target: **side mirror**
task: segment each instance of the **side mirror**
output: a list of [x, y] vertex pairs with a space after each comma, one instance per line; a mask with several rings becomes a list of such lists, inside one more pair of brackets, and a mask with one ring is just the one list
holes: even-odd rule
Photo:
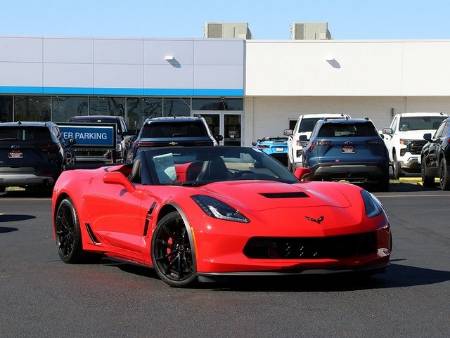
[[307, 142], [308, 140], [308, 139], [307, 135], [300, 135], [299, 141], [300, 140], [302, 142]]
[[103, 178], [103, 182], [106, 184], [115, 184], [123, 186], [130, 193], [135, 191], [135, 188], [131, 182], [120, 172], [108, 172], [104, 174]]
[[309, 168], [303, 167], [297, 167], [294, 172], [294, 176], [300, 181], [302, 181], [304, 178], [310, 174], [311, 174], [311, 170]]
[[289, 136], [288, 137], [293, 135], [293, 130], [289, 129], [285, 129], [283, 133], [285, 136]]
[[429, 142], [432, 142], [432, 134], [430, 133], [426, 133], [423, 135], [423, 139]]
[[394, 133], [392, 128], [383, 128], [382, 133], [388, 135], [392, 135]]
[[252, 146], [256, 146], [257, 144], [257, 143], [253, 141], [252, 144]]

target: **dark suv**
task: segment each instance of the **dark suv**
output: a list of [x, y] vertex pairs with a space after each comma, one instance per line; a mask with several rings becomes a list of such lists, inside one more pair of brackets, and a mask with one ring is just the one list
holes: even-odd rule
[[366, 119], [325, 119], [317, 122], [309, 142], [304, 150], [303, 159], [303, 164], [311, 169], [312, 178], [320, 180], [347, 180], [356, 183], [364, 183], [375, 184], [378, 190], [386, 191], [389, 187], [389, 160], [388, 153], [383, 141], [371, 121]]
[[131, 139], [125, 120], [122, 116], [96, 115], [90, 115], [88, 116], [75, 116], [70, 119], [69, 122], [84, 123], [107, 124], [116, 124], [116, 149], [107, 151], [104, 149], [88, 149], [76, 148], [75, 155], [77, 162], [93, 163], [98, 162], [106, 162], [110, 161], [114, 163], [117, 162], [124, 162]]
[[50, 189], [60, 174], [63, 169], [64, 163], [64, 145], [61, 140], [60, 132], [56, 124], [49, 122], [12, 122], [10, 123], [0, 123], [0, 191], [4, 191], [7, 186], [35, 187], [40, 186], [46, 189]]
[[440, 187], [443, 190], [450, 190], [450, 118], [446, 118], [441, 124], [435, 133], [433, 137], [431, 133], [424, 134], [424, 138], [427, 142], [422, 149], [421, 154], [422, 176], [423, 186], [433, 186], [435, 177], [439, 177]]
[[139, 150], [145, 148], [171, 146], [216, 146], [217, 142], [212, 135], [204, 118], [198, 117], [162, 117], [146, 119], [136, 139], [133, 144], [132, 149], [129, 154], [127, 160], [131, 161]]

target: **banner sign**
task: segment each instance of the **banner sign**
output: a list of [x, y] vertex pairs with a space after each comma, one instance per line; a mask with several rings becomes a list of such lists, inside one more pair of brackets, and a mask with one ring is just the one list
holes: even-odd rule
[[75, 141], [74, 148], [116, 148], [116, 124], [81, 123], [68, 123], [58, 123], [58, 126], [61, 132], [62, 138], [66, 141], [72, 139]]

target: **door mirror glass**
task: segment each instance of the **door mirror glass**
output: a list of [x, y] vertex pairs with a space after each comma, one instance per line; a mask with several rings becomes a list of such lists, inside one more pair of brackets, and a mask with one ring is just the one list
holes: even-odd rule
[[433, 141], [432, 140], [432, 135], [431, 133], [427, 133], [423, 135], [424, 140], [425, 140], [429, 142]]
[[128, 178], [124, 176], [121, 172], [108, 172], [104, 174], [103, 178], [103, 182], [106, 184], [114, 184], [123, 186], [128, 192], [132, 192], [136, 190], [135, 189], [133, 185], [128, 179]]
[[382, 134], [391, 135], [394, 133], [392, 128], [384, 128], [382, 132], [384, 133]]
[[283, 133], [285, 136], [292, 136], [293, 134], [293, 130], [289, 129], [285, 129]]

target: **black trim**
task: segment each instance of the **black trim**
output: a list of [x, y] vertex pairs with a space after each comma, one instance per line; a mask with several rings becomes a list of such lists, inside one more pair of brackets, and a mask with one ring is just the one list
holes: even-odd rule
[[277, 193], [261, 193], [259, 194], [267, 198], [305, 198], [310, 197], [304, 192], [281, 192]]
[[91, 240], [94, 244], [101, 244], [101, 243], [95, 235], [91, 228], [90, 224], [89, 223], [85, 223], [85, 224], [87, 231], [88, 234]]
[[151, 216], [156, 206], [156, 202], [153, 202], [148, 211], [146, 217], [145, 221], [144, 226], [143, 236], [146, 236], [148, 231], [149, 224], [152, 217]]

